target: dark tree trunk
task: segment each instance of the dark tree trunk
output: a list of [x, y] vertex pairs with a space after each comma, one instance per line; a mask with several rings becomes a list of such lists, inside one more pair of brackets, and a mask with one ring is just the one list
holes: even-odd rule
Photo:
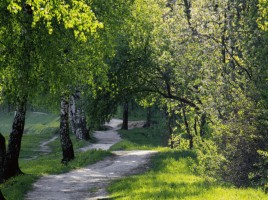
[[182, 111], [185, 125], [187, 134], [190, 140], [189, 147], [191, 150], [193, 147], [193, 137], [191, 133], [189, 125], [187, 120], [186, 113], [184, 108], [182, 108]]
[[206, 114], [202, 114], [201, 117], [200, 131], [200, 135], [202, 138], [205, 134], [206, 133], [205, 128], [207, 122], [206, 121]]
[[175, 135], [174, 131], [173, 131], [176, 124], [175, 113], [173, 109], [170, 113], [170, 117], [168, 114], [168, 123], [169, 135], [170, 147], [171, 149], [175, 148], [175, 144], [176, 142], [180, 143], [180, 141], [176, 141], [175, 139]]
[[69, 107], [67, 99], [63, 97], [61, 101], [61, 105], [60, 128], [60, 137], [62, 149], [63, 156], [62, 163], [64, 163], [65, 164], [74, 159], [74, 152], [72, 142], [69, 136], [69, 130], [68, 113], [68, 109]]
[[85, 140], [89, 140], [90, 138], [89, 129], [88, 131], [87, 125], [86, 118], [84, 114], [84, 112], [82, 112], [81, 119], [81, 123], [82, 127], [81, 125], [82, 129], [82, 139]]
[[5, 200], [5, 199], [0, 189], [0, 200]]
[[5, 180], [23, 173], [20, 170], [18, 161], [21, 147], [21, 142], [24, 129], [25, 122], [26, 106], [26, 98], [23, 98], [18, 105], [18, 107], [13, 121], [12, 130], [10, 134], [7, 152], [5, 157], [4, 164], [4, 178]]
[[122, 129], [127, 130], [128, 130], [128, 113], [129, 115], [128, 110], [128, 102], [126, 101], [123, 106], [123, 120]]
[[[4, 179], [3, 174], [4, 160], [6, 152], [6, 150], [5, 139], [1, 133], [0, 134], [0, 184], [3, 183]], [[5, 200], [5, 199], [0, 189], [0, 200]]]
[[6, 153], [6, 147], [5, 140], [4, 136], [0, 133], [0, 184], [3, 183], [4, 179], [3, 175], [4, 169], [4, 160]]
[[151, 107], [148, 107], [147, 110], [147, 115], [146, 122], [144, 126], [145, 127], [150, 127], [151, 125]]

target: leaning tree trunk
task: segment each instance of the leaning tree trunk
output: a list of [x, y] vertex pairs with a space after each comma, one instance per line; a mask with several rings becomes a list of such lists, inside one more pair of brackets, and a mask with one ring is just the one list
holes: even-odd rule
[[68, 107], [69, 109], [68, 100], [64, 97], [62, 97], [61, 103], [61, 107], [60, 126], [60, 137], [62, 149], [63, 156], [62, 163], [64, 163], [65, 164], [74, 159], [74, 152], [72, 142], [69, 136], [69, 131], [68, 112]]
[[126, 101], [123, 106], [123, 120], [122, 129], [127, 130], [128, 130], [128, 113], [129, 115], [128, 110], [128, 102]]
[[19, 163], [18, 162], [21, 146], [21, 142], [24, 129], [25, 122], [26, 106], [26, 98], [24, 98], [19, 104], [13, 121], [12, 130], [10, 134], [8, 145], [8, 147], [5, 158], [4, 163], [4, 178], [5, 180], [18, 175], [23, 174], [19, 167]]

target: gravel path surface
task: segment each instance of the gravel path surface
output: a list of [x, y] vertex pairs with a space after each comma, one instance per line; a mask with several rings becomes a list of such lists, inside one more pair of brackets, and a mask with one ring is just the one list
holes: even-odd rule
[[[155, 151], [113, 151], [114, 155], [94, 164], [78, 170], [74, 170], [68, 173], [57, 175], [51, 175], [42, 177], [33, 185], [33, 189], [26, 195], [25, 199], [28, 200], [82, 200], [105, 199], [109, 198], [106, 188], [111, 181], [128, 175], [140, 173], [147, 169], [150, 156], [156, 153]], [[107, 125], [113, 128], [107, 131], [98, 131], [94, 134], [99, 143], [88, 146], [87, 148], [82, 148], [81, 151], [85, 151], [89, 149], [109, 149], [114, 144], [120, 141], [120, 138], [116, 131], [122, 122], [121, 120], [112, 119]], [[133, 122], [132, 128], [142, 126], [142, 123]]]

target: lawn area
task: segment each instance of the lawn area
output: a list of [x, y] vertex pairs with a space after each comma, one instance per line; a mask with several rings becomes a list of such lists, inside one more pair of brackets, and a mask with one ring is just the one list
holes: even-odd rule
[[161, 145], [161, 141], [156, 133], [152, 135], [152, 129], [134, 129], [127, 131], [119, 131], [124, 139], [122, 142], [112, 147], [115, 149], [125, 149], [129, 150], [134, 149], [158, 149], [159, 153], [152, 158], [151, 163], [151, 169], [147, 172], [141, 175], [136, 175], [122, 179], [113, 182], [108, 189], [112, 196], [112, 199], [147, 199], [154, 199], [199, 200], [268, 200], [268, 195], [259, 189], [249, 188], [235, 188], [234, 186], [224, 183], [219, 183], [215, 181], [209, 181], [206, 179], [193, 173], [192, 167], [195, 159], [195, 153], [192, 151], [171, 150], [163, 147], [159, 148]]

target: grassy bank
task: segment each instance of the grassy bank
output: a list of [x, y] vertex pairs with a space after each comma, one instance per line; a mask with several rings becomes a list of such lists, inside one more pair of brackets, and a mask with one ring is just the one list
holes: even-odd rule
[[156, 199], [197, 200], [268, 200], [268, 196], [261, 190], [250, 188], [235, 188], [234, 186], [223, 183], [213, 182], [206, 179], [193, 173], [191, 168], [195, 159], [195, 153], [192, 151], [187, 151], [171, 150], [167, 148], [157, 148], [160, 146], [161, 142], [157, 134], [152, 134], [152, 129], [141, 129], [137, 130], [133, 130], [125, 131], [121, 131], [121, 134], [124, 139], [121, 144], [117, 144], [112, 148], [117, 149], [156, 149], [160, 149], [160, 152], [151, 159], [151, 169], [147, 172], [141, 175], [137, 175], [115, 181], [108, 189], [111, 194], [113, 199]]
[[[74, 161], [70, 162], [67, 166], [60, 163], [62, 156], [59, 138], [48, 144], [52, 152], [48, 154], [44, 154], [44, 152], [40, 151], [40, 144], [45, 141], [47, 141], [53, 137], [58, 135], [59, 119], [58, 115], [34, 113], [27, 113], [26, 126], [25, 125], [26, 132], [23, 136], [20, 158], [20, 166], [25, 175], [20, 176], [13, 178], [0, 186], [3, 193], [7, 200], [18, 200], [22, 199], [31, 186], [40, 176], [48, 174], [57, 174], [62, 173], [91, 164], [111, 154], [106, 151], [99, 151], [94, 150], [85, 152], [76, 152]], [[4, 135], [8, 140], [8, 134], [10, 130], [13, 116], [13, 114], [4, 113], [6, 114], [0, 113], [1, 127], [0, 131], [4, 133]], [[79, 141], [75, 139], [74, 135], [71, 135], [71, 137], [73, 144], [75, 150], [89, 144], [85, 141]]]
[[167, 144], [167, 134], [165, 130], [164, 125], [160, 123], [158, 123], [153, 126], [149, 128], [137, 128], [130, 130], [120, 130], [118, 131], [122, 139], [123, 140], [116, 144], [111, 147], [111, 150], [160, 150], [164, 148]]

